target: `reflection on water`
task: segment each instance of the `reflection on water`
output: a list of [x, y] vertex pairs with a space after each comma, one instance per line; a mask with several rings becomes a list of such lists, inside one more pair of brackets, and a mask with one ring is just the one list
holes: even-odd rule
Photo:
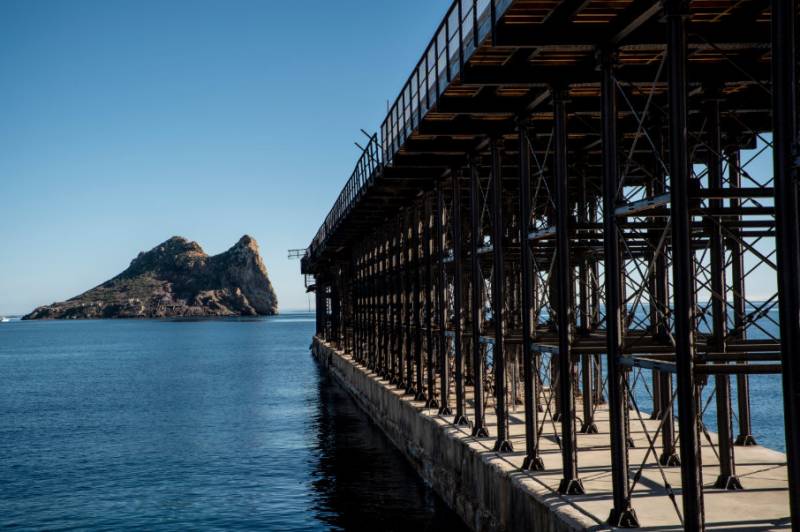
[[359, 411], [357, 406], [347, 393], [320, 369], [318, 415], [316, 419], [318, 456], [313, 487], [320, 494], [318, 514], [320, 520], [337, 528], [376, 530], [461, 530], [466, 528], [435, 494], [421, 482], [403, 456], [392, 448], [386, 436]]
[[28, 529], [263, 530], [396, 529], [447, 530], [462, 526], [423, 483], [385, 437], [358, 412], [349, 397], [320, 371], [307, 351], [314, 328], [313, 315], [300, 314], [255, 320], [31, 322], [12, 321], [0, 327], [0, 528], [16, 526]]

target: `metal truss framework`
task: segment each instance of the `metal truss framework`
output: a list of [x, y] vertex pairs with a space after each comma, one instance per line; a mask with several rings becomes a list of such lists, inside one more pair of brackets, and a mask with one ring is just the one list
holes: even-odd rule
[[[797, 166], [797, 4], [794, 0], [709, 2], [702, 0], [625, 1], [559, 0], [548, 2], [456, 0], [388, 116], [303, 259], [303, 272], [316, 276], [317, 334], [477, 437], [493, 437], [497, 453], [514, 451], [508, 432], [509, 411], [524, 404], [526, 470], [544, 469], [538, 448], [544, 423], [551, 423], [562, 452], [561, 494], [572, 495], [586, 491], [579, 474], [580, 435], [597, 433], [596, 408], [607, 401], [613, 494], [608, 523], [626, 528], [640, 525], [630, 502], [644, 467], [657, 467], [682, 525], [696, 531], [704, 528], [701, 443], [710, 442], [720, 470], [713, 489], [738, 490], [749, 488], [736, 474], [736, 448], [756, 443], [750, 417], [749, 374], [782, 374], [791, 516], [800, 527], [800, 244]], [[644, 427], [648, 447], [644, 463], [629, 463], [630, 426]], [[662, 475], [666, 468], [681, 468], [680, 493]], [[776, 293], [764, 297], [761, 278], [776, 278]], [[772, 154], [772, 177], [756, 165], [763, 155]], [[659, 420], [655, 433], [646, 429], [643, 417]]]

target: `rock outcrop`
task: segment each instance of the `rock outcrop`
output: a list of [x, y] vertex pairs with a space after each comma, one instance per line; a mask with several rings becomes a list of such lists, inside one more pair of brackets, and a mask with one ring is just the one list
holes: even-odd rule
[[108, 281], [72, 299], [37, 308], [22, 319], [72, 319], [139, 318], [272, 315], [277, 313], [278, 303], [256, 242], [252, 237], [245, 235], [232, 248], [216, 256], [208, 256], [198, 244], [179, 237], [174, 237], [147, 252], [140, 253], [125, 271]]

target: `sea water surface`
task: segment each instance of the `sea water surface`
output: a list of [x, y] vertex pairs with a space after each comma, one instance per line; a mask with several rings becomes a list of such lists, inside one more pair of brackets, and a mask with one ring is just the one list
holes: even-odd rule
[[377, 428], [369, 423], [348, 396], [317, 367], [308, 350], [314, 328], [313, 314], [301, 313], [262, 319], [183, 321], [134, 321], [13, 322], [0, 324], [0, 528], [42, 529], [243, 530], [463, 530], [461, 522], [421, 480]]

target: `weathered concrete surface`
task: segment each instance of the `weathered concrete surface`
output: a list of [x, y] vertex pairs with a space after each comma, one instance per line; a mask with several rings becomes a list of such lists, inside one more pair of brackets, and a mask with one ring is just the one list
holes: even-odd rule
[[[476, 531], [495, 530], [511, 531], [604, 530], [611, 504], [611, 478], [608, 427], [608, 412], [604, 406], [597, 407], [595, 418], [599, 434], [578, 434], [578, 471], [587, 493], [582, 496], [561, 497], [556, 491], [561, 477], [561, 457], [556, 438], [558, 424], [551, 421], [549, 404], [540, 416], [542, 431], [540, 449], [546, 470], [534, 473], [520, 471], [524, 455], [524, 410], [511, 402], [509, 437], [516, 451], [500, 455], [492, 452], [494, 438], [473, 438], [468, 428], [458, 428], [419, 401], [415, 401], [344, 354], [315, 339], [312, 349], [315, 355], [355, 398], [362, 408], [408, 458], [425, 481]], [[719, 471], [712, 442], [716, 443], [716, 434], [709, 432], [702, 449], [706, 525], [708, 530], [786, 530], [790, 529], [785, 455], [760, 446], [736, 447], [737, 474], [746, 489], [734, 492], [712, 488]], [[647, 441], [656, 438], [659, 422], [631, 411], [631, 434], [636, 446], [629, 451], [632, 473], [641, 468], [641, 478], [634, 487], [632, 504], [644, 529], [663, 531], [682, 530], [680, 518], [680, 471], [678, 467], [658, 468]], [[486, 423], [491, 435], [496, 435], [496, 419], [490, 397], [486, 409]], [[467, 417], [472, 418], [472, 388], [467, 386]], [[674, 489], [675, 503], [670, 499], [664, 480]], [[551, 399], [545, 390], [543, 400]]]
[[568, 504], [562, 504], [557, 510], [553, 510], [553, 492], [542, 485], [538, 491], [535, 486], [520, 481], [523, 475], [497, 454], [488, 452], [481, 446], [472, 445], [464, 433], [446, 425], [437, 416], [426, 413], [419, 402], [412, 402], [402, 396], [402, 392], [390, 387], [375, 374], [354, 363], [351, 357], [336, 351], [316, 338], [311, 351], [355, 399], [361, 407], [407, 457], [421, 476], [472, 529], [478, 531], [506, 530], [511, 531], [553, 531], [584, 530], [597, 524]]

